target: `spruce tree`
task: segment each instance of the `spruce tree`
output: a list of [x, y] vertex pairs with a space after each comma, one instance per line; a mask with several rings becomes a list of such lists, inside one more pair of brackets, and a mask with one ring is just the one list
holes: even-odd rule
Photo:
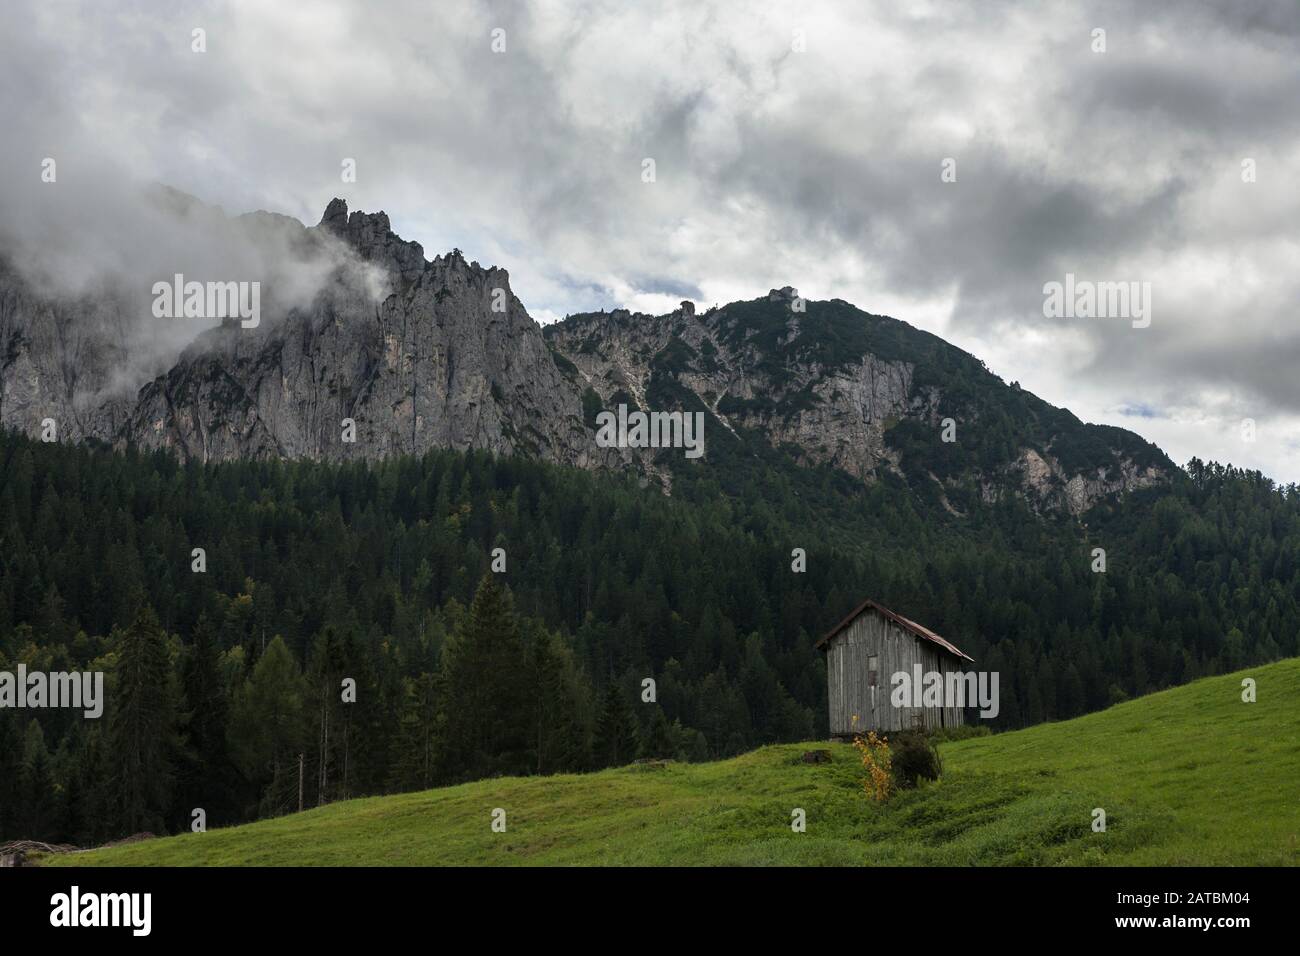
[[647, 734], [643, 742], [642, 757], [647, 758], [659, 758], [664, 759], [674, 757], [676, 753], [676, 747], [671, 726], [662, 709], [656, 706]]
[[0, 710], [0, 842], [17, 837], [18, 816], [22, 811], [18, 799], [18, 781], [20, 761], [22, 755], [16, 721], [11, 715], [14, 711]]
[[470, 779], [495, 773], [521, 773], [529, 771], [529, 731], [526, 650], [515, 615], [511, 595], [489, 572], [483, 576], [470, 607], [444, 645], [439, 678], [440, 765], [444, 780]]
[[403, 697], [400, 707], [397, 733], [398, 741], [389, 783], [390, 788], [397, 791], [423, 790], [433, 786], [437, 746], [436, 737], [437, 715], [436, 683], [433, 675], [423, 672], [418, 678], [403, 680]]
[[247, 680], [236, 693], [228, 727], [230, 754], [236, 766], [261, 795], [260, 808], [265, 813], [283, 812], [296, 807], [298, 756], [305, 744], [304, 685], [291, 653], [278, 634], [269, 644]]
[[115, 686], [110, 701], [110, 756], [114, 769], [116, 813], [120, 827], [127, 833], [163, 830], [169, 811], [175, 776], [173, 762], [178, 740], [178, 704], [166, 638], [151, 607], [143, 604], [131, 626], [118, 639]]
[[602, 767], [621, 766], [634, 759], [639, 749], [635, 720], [624, 693], [615, 681], [610, 681], [604, 696], [602, 711], [597, 726], [594, 748], [594, 758], [597, 765]]
[[188, 715], [187, 725], [189, 744], [187, 764], [182, 782], [183, 804], [205, 808], [210, 823], [232, 818], [235, 811], [230, 783], [231, 771], [226, 740], [229, 706], [220, 668], [220, 655], [214, 627], [206, 614], [202, 614], [194, 628], [182, 672], [183, 687]]
[[590, 693], [574, 662], [572, 652], [561, 637], [538, 625], [530, 625], [531, 675], [533, 702], [533, 771], [542, 774], [585, 769], [589, 762], [590, 734], [588, 719]]
[[43, 731], [38, 721], [33, 717], [28, 722], [23, 742], [22, 757], [18, 779], [18, 822], [16, 830], [23, 838], [35, 840], [51, 840], [54, 836], [52, 799], [54, 795], [54, 782], [50, 765], [50, 759]]

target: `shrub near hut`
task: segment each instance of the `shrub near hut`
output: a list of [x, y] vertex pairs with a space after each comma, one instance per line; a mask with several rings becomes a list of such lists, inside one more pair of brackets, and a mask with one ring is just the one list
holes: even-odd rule
[[864, 791], [876, 802], [884, 802], [895, 790], [914, 788], [921, 779], [937, 780], [942, 772], [942, 764], [936, 748], [927, 735], [919, 732], [902, 732], [896, 735], [892, 746], [888, 737], [879, 737], [873, 730], [864, 735], [856, 734], [852, 742], [860, 755], [868, 776], [863, 780]]
[[920, 779], [937, 780], [942, 772], [942, 765], [936, 748], [927, 735], [917, 732], [904, 732], [895, 735], [891, 748], [891, 758], [892, 774], [896, 785], [901, 788], [911, 788], [916, 786]]

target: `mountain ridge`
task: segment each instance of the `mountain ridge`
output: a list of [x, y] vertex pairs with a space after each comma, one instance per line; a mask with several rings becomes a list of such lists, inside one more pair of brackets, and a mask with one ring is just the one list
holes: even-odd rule
[[1103, 498], [1168, 481], [1176, 467], [1159, 449], [1127, 430], [1088, 424], [993, 375], [978, 358], [900, 320], [865, 312], [840, 299], [806, 302], [789, 286], [699, 313], [689, 300], [661, 317], [620, 310], [575, 314], [543, 328], [511, 291], [508, 271], [467, 261], [459, 249], [426, 260], [422, 246], [394, 234], [386, 212], [349, 211], [345, 199], [334, 198], [315, 227], [260, 210], [233, 220], [256, 243], [267, 235], [316, 270], [317, 285], [300, 297], [271, 298], [273, 315], [253, 329], [228, 321], [199, 335], [133, 392], [111, 373], [131, 355], [132, 342], [106, 318], [131, 311], [111, 293], [63, 303], [40, 297], [10, 268], [0, 272], [0, 423], [34, 435], [53, 417], [63, 438], [165, 450], [205, 462], [246, 457], [370, 459], [442, 448], [520, 454], [583, 468], [629, 470], [669, 491], [683, 468], [699, 467], [671, 449], [605, 448], [595, 441], [594, 412], [623, 404], [640, 409], [698, 411], [706, 415], [709, 449], [725, 468], [772, 455], [797, 467], [831, 466], [863, 483], [900, 479], [924, 499], [957, 515], [1011, 491], [1041, 510], [1080, 514]]

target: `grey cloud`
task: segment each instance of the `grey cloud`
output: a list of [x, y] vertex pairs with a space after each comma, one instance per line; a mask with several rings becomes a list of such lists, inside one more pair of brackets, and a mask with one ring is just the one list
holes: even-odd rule
[[[1294, 2], [1142, 4], [1115, 1], [1044, 4], [1028, 16], [1020, 3], [749, 5], [673, 0], [645, 9], [613, 3], [397, 3], [382, 9], [339, 0], [304, 9], [254, 3], [176, 5], [161, 16], [148, 5], [75, 4], [57, 21], [31, 2], [32, 30], [0, 39], [0, 100], [11, 127], [0, 156], [16, 172], [0, 184], [0, 213], [10, 223], [39, 221], [36, 165], [47, 150], [60, 155], [60, 194], [84, 180], [103, 213], [85, 212], [83, 231], [110, 236], [130, 214], [125, 181], [159, 179], [234, 211], [264, 208], [314, 223], [329, 196], [344, 195], [353, 209], [388, 209], [397, 231], [435, 253], [458, 245], [471, 258], [508, 267], [521, 300], [538, 314], [758, 295], [775, 283], [850, 300], [872, 312], [887, 298], [924, 315], [951, 311], [933, 330], [997, 350], [1008, 381], [1051, 366], [1046, 399], [1096, 410], [1145, 403], [1163, 409], [1200, 403], [1220, 419], [1256, 402], [1281, 421], [1300, 414], [1300, 392], [1288, 383], [1300, 336], [1291, 319], [1296, 288], [1273, 264], [1292, 254], [1300, 197], [1293, 170], [1300, 147], [1300, 30]], [[1099, 280], [1151, 278], [1156, 287], [1156, 321], [1139, 335], [1124, 322], [1054, 323], [1041, 317], [1041, 286], [1068, 271]], [[1234, 178], [1243, 156], [1259, 159], [1261, 181], [1248, 187]], [[209, 54], [189, 53], [189, 29], [207, 27]], [[358, 182], [339, 184], [339, 161], [357, 158]], [[1090, 53], [1089, 30], [1107, 28], [1108, 53]], [[955, 156], [959, 182], [941, 184], [939, 162]], [[489, 30], [506, 28], [508, 53], [491, 52]], [[658, 162], [656, 184], [639, 181], [645, 156]], [[808, 52], [791, 51], [792, 29], [807, 30]], [[138, 253], [133, 238], [102, 255]]]

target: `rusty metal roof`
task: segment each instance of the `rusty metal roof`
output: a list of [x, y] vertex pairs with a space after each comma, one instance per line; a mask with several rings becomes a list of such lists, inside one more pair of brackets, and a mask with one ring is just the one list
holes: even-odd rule
[[927, 628], [879, 604], [873, 600], [867, 598], [816, 643], [815, 647], [822, 648], [836, 635], [850, 624], [865, 610], [869, 608], [902, 627], [917, 637], [932, 642], [959, 658], [973, 663], [974, 659], [960, 650], [956, 646]]

